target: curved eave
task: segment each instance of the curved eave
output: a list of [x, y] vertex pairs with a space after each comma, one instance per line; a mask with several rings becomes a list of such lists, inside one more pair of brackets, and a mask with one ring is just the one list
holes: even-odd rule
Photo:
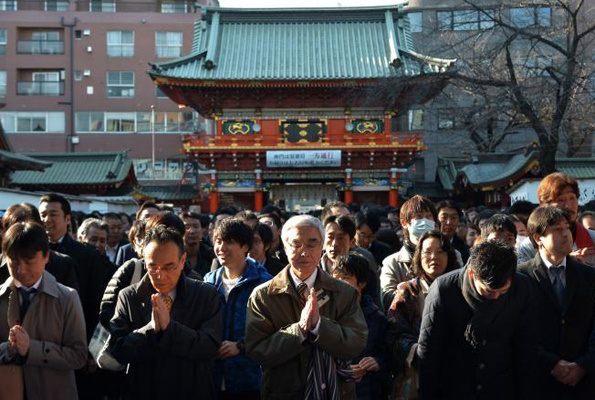
[[[503, 178], [500, 178], [496, 180], [478, 183], [473, 183], [469, 182], [469, 186], [475, 189], [479, 189], [481, 191], [490, 191], [511, 185], [513, 185], [524, 175], [531, 170], [534, 166], [539, 164], [538, 158], [530, 157], [527, 161], [520, 169]], [[463, 172], [460, 172], [458, 178], [459, 179], [467, 175]]]

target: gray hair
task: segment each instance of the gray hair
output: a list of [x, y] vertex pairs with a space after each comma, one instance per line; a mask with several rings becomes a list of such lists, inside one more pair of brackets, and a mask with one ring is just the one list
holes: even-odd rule
[[109, 234], [109, 228], [107, 224], [100, 219], [96, 218], [87, 218], [81, 224], [77, 231], [77, 238], [86, 238], [88, 234], [90, 229], [93, 228], [97, 229], [104, 230]]
[[319, 233], [322, 241], [324, 239], [325, 233], [322, 224], [320, 220], [312, 216], [308, 215], [300, 215], [289, 218], [283, 226], [281, 234], [281, 238], [284, 244], [288, 244], [289, 236], [289, 232], [294, 229], [300, 227], [313, 227], [317, 229]]

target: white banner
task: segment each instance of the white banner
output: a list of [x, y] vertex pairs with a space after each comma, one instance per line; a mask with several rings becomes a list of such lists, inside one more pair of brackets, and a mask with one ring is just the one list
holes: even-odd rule
[[278, 168], [287, 167], [291, 168], [312, 167], [341, 167], [341, 150], [297, 150], [293, 151], [266, 151], [267, 168]]

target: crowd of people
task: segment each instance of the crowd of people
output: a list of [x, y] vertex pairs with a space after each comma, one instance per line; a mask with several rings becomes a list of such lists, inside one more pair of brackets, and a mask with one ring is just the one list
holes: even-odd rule
[[270, 205], [257, 213], [228, 206], [211, 215], [175, 210], [146, 201], [133, 216], [114, 213], [84, 215], [71, 210], [69, 202], [59, 194], [44, 195], [38, 205], [14, 204], [2, 216], [0, 272], [0, 399], [231, 399], [263, 400], [538, 399], [564, 400], [595, 399], [595, 211], [579, 208], [578, 181], [559, 172], [545, 176], [538, 188], [539, 205], [520, 200], [503, 210], [477, 205], [463, 209], [451, 199], [437, 202], [416, 194], [397, 209], [370, 204], [352, 206], [336, 201], [306, 215], [295, 215]]

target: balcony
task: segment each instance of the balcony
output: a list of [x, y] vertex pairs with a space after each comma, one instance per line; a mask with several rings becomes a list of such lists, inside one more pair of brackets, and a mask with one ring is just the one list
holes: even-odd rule
[[17, 95], [44, 96], [60, 96], [64, 94], [64, 82], [23, 81], [19, 81], [17, 84]]
[[64, 41], [42, 40], [28, 40], [26, 41], [17, 41], [17, 53], [22, 54], [64, 54]]

